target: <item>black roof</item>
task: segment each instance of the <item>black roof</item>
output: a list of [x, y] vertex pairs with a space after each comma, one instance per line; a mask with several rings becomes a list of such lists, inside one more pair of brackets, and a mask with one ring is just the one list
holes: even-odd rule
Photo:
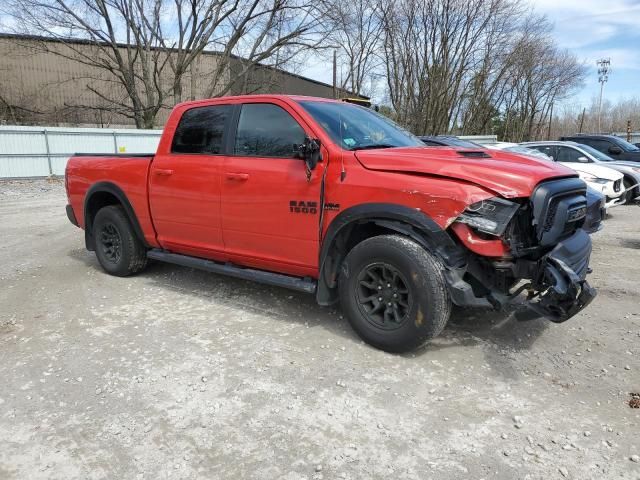
[[619, 140], [620, 138], [614, 135], [608, 134], [594, 134], [582, 133], [578, 133], [573, 135], [568, 135], [560, 137], [560, 140], [572, 138], [590, 138], [588, 137], [595, 138], [600, 138], [615, 139]]

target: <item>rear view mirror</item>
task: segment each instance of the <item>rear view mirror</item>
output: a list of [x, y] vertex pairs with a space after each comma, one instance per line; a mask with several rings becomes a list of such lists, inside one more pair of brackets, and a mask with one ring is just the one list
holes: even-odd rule
[[576, 160], [581, 163], [589, 163], [589, 159], [585, 156], [581, 156]]
[[609, 153], [614, 155], [618, 155], [622, 153], [622, 149], [618, 146], [611, 146], [608, 150]]
[[320, 144], [319, 140], [306, 137], [303, 144], [299, 145], [298, 152], [300, 156], [305, 162], [307, 169], [309, 172], [315, 169], [318, 163], [321, 159]]

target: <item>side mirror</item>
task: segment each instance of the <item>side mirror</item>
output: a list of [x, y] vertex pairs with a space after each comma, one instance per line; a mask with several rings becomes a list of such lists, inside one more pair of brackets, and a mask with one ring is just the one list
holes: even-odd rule
[[579, 157], [578, 157], [577, 161], [581, 163], [588, 163], [591, 161], [585, 156], [581, 156]]
[[300, 156], [305, 162], [307, 169], [309, 172], [315, 169], [318, 163], [321, 159], [320, 144], [320, 140], [306, 137], [303, 144], [298, 147], [298, 152]]
[[618, 155], [622, 153], [622, 149], [618, 146], [611, 146], [608, 150], [609, 153], [614, 155]]

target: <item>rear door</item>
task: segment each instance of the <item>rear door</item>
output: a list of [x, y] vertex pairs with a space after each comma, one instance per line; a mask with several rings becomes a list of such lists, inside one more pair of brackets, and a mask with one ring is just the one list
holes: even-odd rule
[[230, 258], [237, 263], [301, 276], [314, 274], [317, 268], [319, 243], [320, 187], [325, 164], [321, 161], [308, 179], [304, 162], [297, 154], [296, 147], [303, 143], [307, 132], [302, 119], [285, 104], [275, 103], [246, 103], [238, 107], [234, 121], [232, 153], [225, 158], [222, 176], [222, 218], [224, 242]]
[[221, 180], [220, 176], [224, 161], [224, 143], [233, 110], [233, 105], [196, 106], [184, 112], [177, 126], [169, 152], [157, 155], [153, 160], [149, 174], [149, 201], [152, 217], [159, 241], [163, 248], [180, 253], [220, 259], [224, 250], [222, 231], [220, 199], [221, 189]]

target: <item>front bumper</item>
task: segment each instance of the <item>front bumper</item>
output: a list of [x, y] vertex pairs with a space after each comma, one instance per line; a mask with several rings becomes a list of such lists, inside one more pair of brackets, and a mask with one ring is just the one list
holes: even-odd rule
[[606, 197], [606, 202], [605, 207], [607, 210], [610, 208], [621, 205], [625, 204], [626, 200], [626, 195], [622, 195], [614, 198], [610, 197]]
[[[585, 308], [596, 297], [596, 290], [591, 287], [585, 279], [589, 270], [588, 265], [592, 247], [590, 236], [582, 229], [578, 229], [572, 236], [558, 243], [554, 249], [537, 261], [516, 261], [510, 266], [515, 271], [528, 272], [527, 275], [518, 276], [521, 280], [528, 279], [527, 283], [513, 292], [505, 293], [494, 287], [489, 286], [487, 282], [483, 282], [488, 294], [477, 297], [472, 286], [462, 278], [465, 272], [455, 272], [450, 270], [445, 273], [453, 303], [462, 307], [491, 307], [504, 310], [513, 311], [518, 320], [528, 320], [543, 317], [557, 323], [564, 322]], [[525, 298], [520, 294], [524, 291], [528, 292]]]
[[587, 209], [585, 219], [582, 228], [588, 233], [594, 233], [604, 228], [602, 223], [606, 215], [606, 199], [604, 196], [594, 193], [591, 196], [588, 191], [587, 198]]
[[525, 309], [515, 313], [519, 319], [525, 319], [532, 314], [545, 317], [554, 322], [559, 323], [566, 321], [586, 307], [595, 297], [598, 292], [586, 282], [586, 276], [589, 271], [588, 265], [591, 252], [591, 238], [584, 230], [579, 229], [575, 234], [560, 243], [549, 253], [541, 259], [537, 278], [533, 280], [526, 302], [521, 305]]

